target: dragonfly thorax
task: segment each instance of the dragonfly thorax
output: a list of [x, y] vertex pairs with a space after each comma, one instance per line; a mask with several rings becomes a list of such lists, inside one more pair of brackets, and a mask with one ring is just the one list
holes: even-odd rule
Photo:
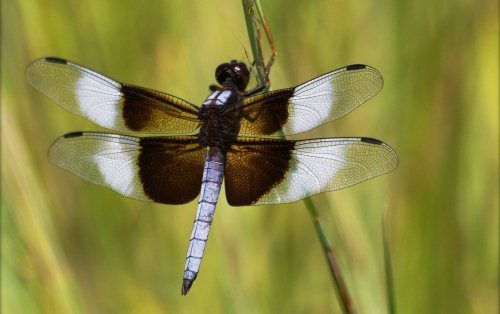
[[239, 107], [242, 101], [242, 95], [235, 89], [233, 84], [233, 88], [224, 86], [223, 88], [212, 93], [202, 105], [199, 112], [199, 117], [201, 124], [199, 137], [201, 145], [205, 147], [220, 147], [222, 151], [227, 152], [239, 133], [240, 126], [241, 112]]

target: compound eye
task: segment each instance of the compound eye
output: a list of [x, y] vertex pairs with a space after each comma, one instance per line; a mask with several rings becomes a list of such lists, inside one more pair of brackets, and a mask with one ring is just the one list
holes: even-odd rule
[[222, 85], [226, 82], [227, 79], [231, 78], [230, 64], [229, 63], [225, 63], [220, 65], [216, 68], [215, 75], [216, 79], [219, 84]]

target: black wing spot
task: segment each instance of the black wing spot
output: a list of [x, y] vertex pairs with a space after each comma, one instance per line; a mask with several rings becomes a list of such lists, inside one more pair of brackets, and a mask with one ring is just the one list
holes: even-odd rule
[[363, 137], [362, 139], [361, 137], [361, 142], [364, 142], [372, 144], [379, 145], [383, 144], [383, 142], [379, 140], [371, 138]]
[[67, 64], [67, 60], [61, 59], [62, 58], [52, 57], [49, 57], [45, 58], [45, 61], [53, 63], [63, 64]]
[[360, 64], [352, 64], [354, 65], [350, 65], [346, 67], [347, 72], [348, 71], [353, 70], [358, 70], [366, 68], [366, 65]]
[[79, 131], [75, 132], [72, 132], [64, 135], [63, 137], [67, 139], [68, 138], [72, 138], [79, 137], [83, 135], [83, 132]]

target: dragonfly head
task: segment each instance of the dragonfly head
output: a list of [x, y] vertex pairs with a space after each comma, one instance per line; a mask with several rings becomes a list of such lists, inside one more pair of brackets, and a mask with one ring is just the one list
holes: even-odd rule
[[217, 81], [220, 85], [224, 85], [228, 80], [234, 83], [240, 92], [243, 92], [246, 88], [249, 81], [250, 75], [249, 71], [247, 67], [244, 63], [234, 60], [230, 62], [221, 64], [216, 68], [215, 75]]

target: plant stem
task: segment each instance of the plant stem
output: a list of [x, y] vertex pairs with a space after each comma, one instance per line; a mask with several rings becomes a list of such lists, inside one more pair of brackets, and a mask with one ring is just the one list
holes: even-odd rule
[[[258, 70], [257, 80], [259, 85], [263, 85], [266, 84], [266, 74], [264, 70], [264, 62], [261, 49], [260, 48], [260, 35], [256, 23], [254, 12], [253, 10], [254, 2], [253, 0], [242, 0], [243, 7], [247, 30], [249, 40], [252, 51], [253, 60], [255, 65]], [[269, 89], [269, 85], [266, 90]]]
[[388, 314], [396, 314], [395, 305], [394, 282], [393, 275], [391, 259], [390, 250], [387, 234], [387, 226], [386, 222], [387, 218], [387, 206], [383, 214], [382, 223], [383, 249], [384, 254], [385, 276], [386, 282], [387, 296]]
[[343, 312], [349, 314], [356, 313], [356, 311], [343, 277], [332, 247], [327, 235], [326, 230], [321, 222], [321, 218], [316, 207], [311, 199], [308, 197], [303, 200], [307, 208], [310, 215], [317, 235], [320, 242], [329, 267], [330, 272], [342, 307]]

